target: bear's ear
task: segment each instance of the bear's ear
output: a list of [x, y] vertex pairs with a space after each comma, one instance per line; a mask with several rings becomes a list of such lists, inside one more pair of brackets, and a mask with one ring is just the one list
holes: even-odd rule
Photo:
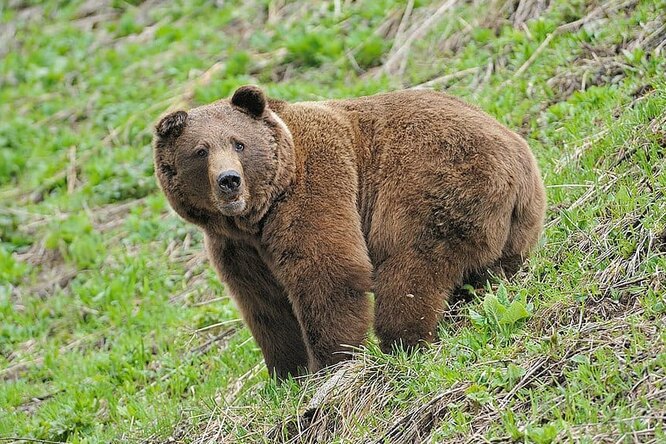
[[188, 115], [186, 111], [177, 111], [167, 115], [161, 119], [155, 127], [155, 132], [158, 137], [163, 138], [174, 138], [180, 135], [185, 127]]
[[259, 87], [250, 85], [240, 87], [236, 90], [231, 99], [231, 104], [243, 109], [255, 117], [260, 117], [264, 112], [266, 105], [266, 98], [263, 92]]

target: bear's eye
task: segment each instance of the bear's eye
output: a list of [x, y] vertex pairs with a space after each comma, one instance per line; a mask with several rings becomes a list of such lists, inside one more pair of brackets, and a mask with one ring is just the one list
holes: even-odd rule
[[234, 145], [235, 150], [239, 152], [244, 150], [245, 148], [244, 144], [240, 142], [235, 142]]
[[207, 156], [208, 154], [208, 150], [205, 148], [200, 148], [196, 151], [196, 155], [199, 157], [203, 157], [202, 158]]

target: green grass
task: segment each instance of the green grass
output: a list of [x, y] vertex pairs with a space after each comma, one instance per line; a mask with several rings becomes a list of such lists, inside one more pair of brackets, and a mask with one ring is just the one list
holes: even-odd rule
[[[410, 16], [403, 18], [407, 3], [391, 0], [347, 2], [211, 2], [109, 1], [70, 1], [0, 3], [0, 441], [26, 438], [61, 442], [160, 441], [193, 442], [469, 442], [664, 442], [666, 410], [666, 77], [666, 2], [659, 0], [594, 2], [553, 0], [545, 10], [535, 1], [458, 2], [441, 16], [433, 13], [443, 2], [415, 1]], [[279, 385], [269, 379], [258, 348], [202, 254], [202, 236], [172, 212], [155, 184], [150, 143], [152, 123], [167, 109], [198, 105], [226, 96], [241, 84], [260, 83], [273, 97], [302, 100], [357, 96], [425, 84], [475, 103], [527, 138], [537, 157], [548, 189], [547, 227], [539, 248], [516, 280], [475, 292], [468, 303], [456, 305], [439, 330], [440, 343], [414, 356], [384, 356], [372, 342], [358, 359], [329, 373]], [[416, 29], [424, 30], [405, 51], [397, 51]]]

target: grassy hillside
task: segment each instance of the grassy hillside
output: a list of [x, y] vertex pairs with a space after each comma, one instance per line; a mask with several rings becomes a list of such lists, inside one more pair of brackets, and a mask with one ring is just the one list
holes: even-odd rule
[[[165, 2], [121, 0], [54, 1], [8, 0], [0, 5], [0, 443], [25, 438], [55, 442], [365, 442], [388, 443], [435, 442], [666, 442], [666, 65], [666, 0], [449, 0], [288, 2], [279, 0]], [[442, 89], [478, 105], [528, 140], [540, 163], [548, 191], [547, 226], [540, 247], [516, 280], [469, 291], [468, 301], [455, 304], [439, 330], [440, 343], [415, 356], [383, 356], [372, 341], [360, 358], [328, 373], [279, 385], [269, 379], [259, 350], [202, 254], [202, 236], [170, 210], [154, 181], [150, 143], [152, 124], [165, 110], [210, 102], [249, 82], [262, 85], [272, 96], [295, 101], [347, 97], [411, 87]]]

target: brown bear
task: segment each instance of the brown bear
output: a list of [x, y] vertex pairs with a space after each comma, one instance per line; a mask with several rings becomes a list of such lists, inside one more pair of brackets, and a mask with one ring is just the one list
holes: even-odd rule
[[232, 295], [262, 351], [269, 371], [280, 378], [306, 370], [315, 371], [349, 357], [351, 349], [363, 343], [373, 319], [373, 309], [368, 292], [375, 292], [374, 327], [384, 352], [399, 346], [411, 348], [435, 338], [437, 325], [454, 289], [475, 276], [484, 276], [485, 271], [513, 275], [541, 236], [545, 207], [545, 191], [535, 159], [525, 141], [482, 111], [448, 95], [426, 90], [402, 91], [346, 100], [291, 103], [267, 98], [257, 86], [243, 86], [230, 99], [164, 116], [155, 127], [154, 158], [157, 178], [172, 207], [180, 216], [203, 229], [208, 256]]

